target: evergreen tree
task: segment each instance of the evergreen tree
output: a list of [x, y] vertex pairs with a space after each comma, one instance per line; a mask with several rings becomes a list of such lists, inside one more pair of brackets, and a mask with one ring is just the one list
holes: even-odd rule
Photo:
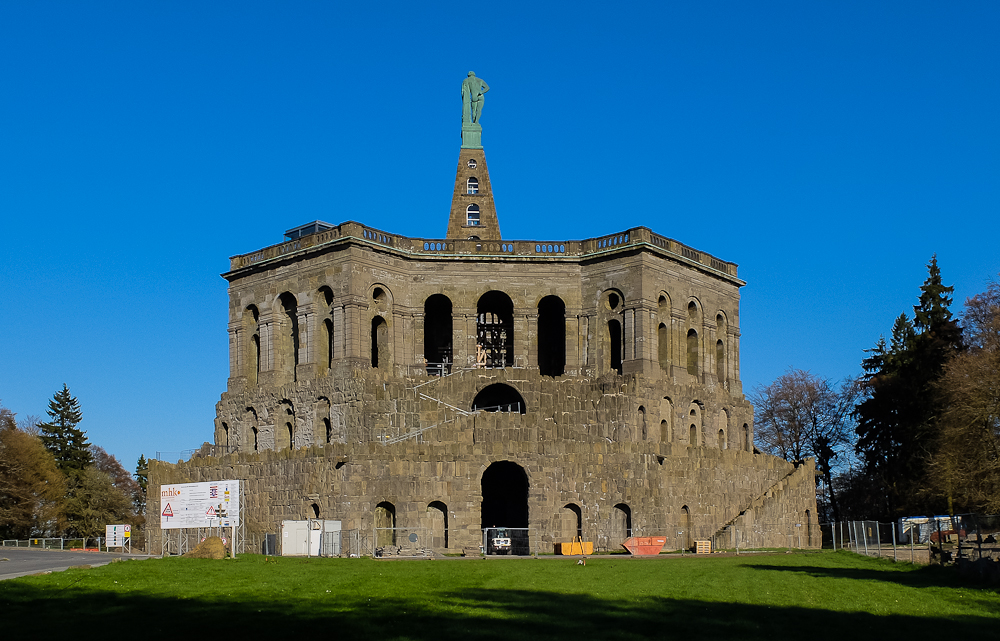
[[142, 453], [137, 462], [136, 470], [134, 476], [138, 485], [139, 491], [136, 495], [136, 508], [137, 514], [142, 515], [145, 510], [148, 481], [148, 462]]
[[65, 383], [63, 389], [56, 392], [48, 407], [47, 413], [51, 421], [39, 424], [40, 437], [44, 445], [52, 454], [59, 468], [71, 480], [80, 474], [92, 461], [89, 445], [84, 431], [77, 427], [82, 419], [82, 413], [77, 399], [70, 394]]
[[858, 441], [856, 448], [865, 463], [865, 476], [876, 481], [875, 495], [882, 498], [872, 502], [885, 507], [875, 517], [889, 517], [940, 510], [940, 506], [928, 502], [927, 466], [936, 446], [938, 422], [943, 405], [936, 383], [943, 373], [945, 363], [961, 349], [961, 332], [949, 309], [953, 288], [943, 286], [936, 258], [932, 257], [928, 270], [929, 274], [921, 289], [918, 305], [914, 306], [915, 318], [912, 323], [904, 313], [896, 319], [888, 347], [883, 337], [862, 364], [865, 374], [863, 378], [864, 398], [855, 408]]

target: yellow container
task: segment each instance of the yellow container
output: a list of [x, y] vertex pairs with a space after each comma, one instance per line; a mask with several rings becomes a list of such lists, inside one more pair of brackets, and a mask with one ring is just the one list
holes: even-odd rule
[[593, 555], [593, 542], [585, 541], [577, 541], [575, 542], [571, 542], [555, 543], [555, 553], [562, 555]]

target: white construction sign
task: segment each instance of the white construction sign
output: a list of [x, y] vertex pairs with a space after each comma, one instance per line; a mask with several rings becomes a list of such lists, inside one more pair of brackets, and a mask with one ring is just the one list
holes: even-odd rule
[[117, 525], [106, 525], [106, 548], [119, 548], [128, 546], [130, 542], [130, 525], [126, 524], [121, 524]]
[[201, 528], [220, 527], [234, 527], [239, 525], [239, 480], [223, 480], [209, 482], [162, 485], [160, 489], [160, 497], [161, 529]]

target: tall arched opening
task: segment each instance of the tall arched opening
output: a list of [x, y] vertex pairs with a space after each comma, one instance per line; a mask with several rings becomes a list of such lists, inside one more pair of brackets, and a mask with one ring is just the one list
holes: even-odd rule
[[431, 543], [432, 547], [446, 550], [449, 546], [448, 513], [446, 504], [440, 501], [433, 501], [427, 505], [427, 512], [430, 522], [430, 526], [432, 539]]
[[552, 295], [542, 298], [538, 305], [538, 362], [540, 374], [544, 376], [560, 376], [564, 374], [565, 364], [566, 331], [565, 320], [565, 303], [557, 296]]
[[509, 296], [503, 292], [494, 290], [486, 293], [479, 300], [477, 306], [477, 362], [481, 367], [501, 368], [513, 365], [514, 338], [513, 325], [513, 304]]
[[389, 502], [381, 502], [376, 506], [374, 514], [375, 544], [377, 547], [390, 546], [396, 545], [396, 510], [394, 505]]
[[623, 346], [622, 327], [620, 322], [616, 319], [608, 320], [608, 332], [610, 355], [610, 369], [622, 375], [622, 350]]
[[612, 549], [618, 549], [623, 542], [628, 538], [632, 536], [632, 513], [631, 508], [626, 504], [620, 503], [615, 505], [612, 511], [609, 544]]
[[510, 539], [510, 554], [529, 554], [528, 533], [529, 514], [528, 509], [528, 496], [529, 484], [526, 472], [520, 465], [510, 461], [500, 461], [492, 463], [483, 474], [481, 482], [482, 497], [481, 518], [481, 526], [484, 532], [485, 546], [488, 554], [502, 553], [506, 551], [494, 543], [496, 539]]
[[428, 375], [445, 375], [450, 374], [453, 360], [453, 337], [452, 302], [447, 296], [440, 294], [434, 294], [425, 300], [424, 311], [424, 355]]

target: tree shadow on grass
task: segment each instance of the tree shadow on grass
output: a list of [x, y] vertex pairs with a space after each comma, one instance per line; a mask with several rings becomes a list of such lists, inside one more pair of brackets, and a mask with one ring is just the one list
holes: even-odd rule
[[[950, 568], [938, 566], [926, 566], [906, 571], [901, 571], [893, 567], [884, 569], [872, 568], [854, 568], [811, 566], [791, 566], [751, 563], [746, 566], [758, 570], [803, 573], [814, 577], [839, 578], [862, 581], [882, 581], [915, 588], [940, 587], [952, 588], [963, 587], [979, 588], [964, 581]], [[995, 592], [995, 590], [984, 589], [989, 592]]]
[[148, 639], [175, 639], [185, 635], [210, 636], [244, 635], [250, 638], [318, 633], [324, 638], [433, 639], [670, 639], [758, 639], [770, 641], [787, 638], [837, 639], [852, 638], [963, 638], [988, 638], [996, 632], [997, 619], [985, 616], [938, 617], [884, 616], [795, 607], [774, 607], [677, 599], [655, 596], [633, 599], [601, 599], [586, 595], [520, 590], [473, 589], [456, 594], [441, 591], [418, 600], [395, 599], [373, 600], [366, 596], [296, 599], [294, 594], [279, 603], [226, 598], [160, 598], [146, 594], [121, 594], [104, 590], [51, 589], [23, 583], [14, 590], [0, 590], [0, 620], [4, 638], [71, 638], [75, 640], [105, 638], [115, 630]]

